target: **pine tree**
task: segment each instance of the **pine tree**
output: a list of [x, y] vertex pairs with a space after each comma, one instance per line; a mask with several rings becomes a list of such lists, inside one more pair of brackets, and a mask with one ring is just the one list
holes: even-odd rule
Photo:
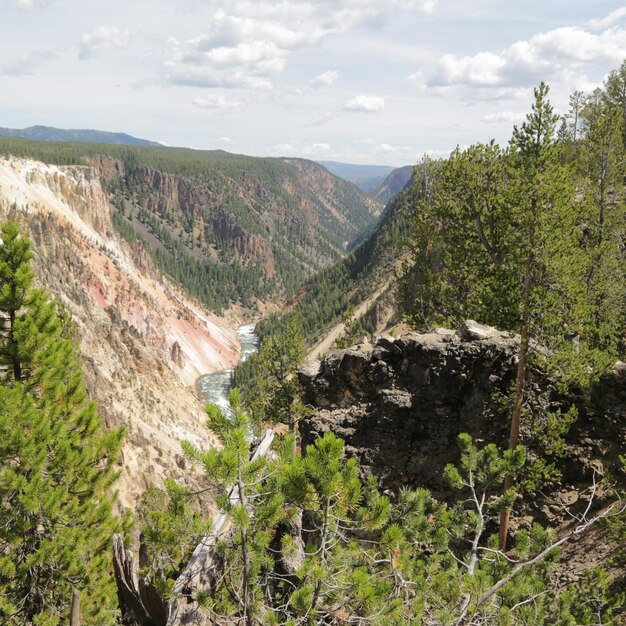
[[567, 116], [566, 116], [569, 121], [568, 127], [575, 150], [581, 136], [580, 128], [581, 126], [583, 108], [584, 108], [586, 99], [584, 94], [581, 90], [576, 90], [570, 95], [569, 102], [569, 110]]
[[[572, 167], [563, 164], [561, 144], [555, 134], [557, 119], [548, 99], [548, 87], [543, 82], [535, 91], [535, 101], [526, 121], [514, 131], [507, 151], [492, 143], [454, 151], [449, 160], [433, 165], [414, 215], [410, 259], [400, 280], [401, 302], [408, 317], [426, 327], [446, 320], [456, 324], [470, 317], [520, 334], [518, 365], [511, 412], [510, 449], [517, 447], [525, 403], [529, 359], [538, 357], [529, 351], [531, 340], [547, 347], [553, 356], [541, 364], [556, 375], [564, 386], [572, 382], [584, 385], [607, 369], [619, 338], [616, 312], [607, 310], [623, 296], [621, 274], [613, 264], [608, 271], [615, 279], [612, 283], [600, 273], [611, 265], [600, 247], [598, 236], [589, 237], [592, 228], [597, 233], [598, 213], [593, 219], [576, 196]], [[506, 541], [509, 514], [505, 509], [502, 515], [502, 548]], [[584, 288], [589, 275], [599, 277]], [[608, 262], [599, 266], [600, 257]]]
[[587, 306], [582, 309], [579, 323], [581, 335], [587, 339], [586, 344], [590, 349], [603, 353], [611, 366], [617, 359], [616, 345], [626, 324], [626, 278], [624, 246], [626, 239], [626, 200], [623, 174], [626, 156], [621, 140], [623, 119], [621, 113], [613, 107], [607, 106], [603, 91], [598, 90], [589, 98], [581, 116], [583, 123], [584, 137], [576, 165], [579, 183], [583, 198], [583, 234], [582, 245], [588, 252], [582, 274], [581, 287]]
[[515, 327], [519, 314], [519, 297], [515, 282], [518, 265], [515, 243], [517, 233], [512, 214], [512, 207], [506, 194], [509, 182], [507, 167], [509, 154], [492, 141], [488, 145], [478, 144], [465, 150], [455, 149], [447, 161], [428, 164], [426, 175], [416, 181], [422, 189], [415, 207], [409, 244], [412, 258], [405, 266], [404, 275], [400, 282], [400, 298], [405, 314], [419, 327], [446, 322], [457, 324], [473, 314], [485, 322], [504, 328]]
[[355, 460], [346, 458], [344, 442], [331, 433], [327, 433], [306, 448], [304, 456], [292, 456], [280, 469], [280, 479], [286, 504], [300, 511], [298, 517], [302, 520], [299, 534], [283, 536], [282, 552], [288, 552], [294, 541], [302, 540], [305, 552], [302, 562], [295, 575], [298, 584], [295, 590], [288, 588], [287, 612], [297, 623], [308, 624], [327, 623], [335, 614], [384, 625], [397, 608], [397, 603], [387, 603], [390, 586], [386, 580], [377, 576], [387, 566], [386, 549], [380, 545], [378, 532], [387, 524], [390, 512], [389, 498], [380, 494], [374, 477], [364, 486], [361, 481], [358, 465]]
[[[492, 443], [480, 449], [468, 435], [460, 435], [461, 458], [457, 466], [447, 465], [445, 475], [452, 488], [449, 503], [437, 502], [426, 489], [400, 491], [394, 507], [378, 490], [374, 478], [363, 484], [355, 460], [346, 458], [343, 441], [327, 433], [306, 449], [306, 455], [294, 457], [288, 436], [272, 461], [240, 462], [233, 456], [233, 446], [224, 437], [226, 455], [187, 448], [189, 453], [208, 468], [214, 480], [232, 484], [235, 490], [221, 490], [219, 505], [231, 521], [231, 532], [222, 533], [211, 565], [212, 581], [209, 587], [187, 589], [196, 604], [205, 608], [216, 623], [239, 623], [269, 626], [289, 626], [365, 622], [378, 626], [398, 626], [427, 623], [445, 626], [479, 624], [502, 626], [521, 624], [571, 626], [575, 623], [588, 624], [593, 615], [583, 607], [581, 589], [561, 595], [550, 586], [550, 571], [558, 554], [558, 547], [603, 518], [582, 516], [569, 535], [556, 539], [553, 531], [534, 524], [531, 528], [519, 530], [509, 551], [499, 551], [495, 522], [499, 510], [510, 505], [520, 494], [515, 488], [501, 492], [506, 476], [524, 473], [527, 459], [523, 446], [502, 452]], [[605, 616], [619, 608], [622, 597], [609, 598], [606, 583], [597, 597]], [[236, 494], [244, 494], [246, 505], [241, 505]], [[179, 508], [177, 525], [185, 520]], [[225, 426], [234, 435], [238, 426]], [[573, 615], [581, 616], [581, 622], [573, 622]]]
[[199, 512], [190, 506], [191, 494], [189, 490], [177, 484], [172, 480], [166, 480], [163, 490], [153, 487], [144, 492], [139, 509], [138, 516], [142, 523], [141, 540], [144, 551], [143, 558], [142, 576], [148, 585], [153, 586], [164, 600], [169, 600], [172, 596], [172, 589], [175, 581], [186, 564], [192, 552], [200, 541], [210, 530], [209, 526], [203, 519]]
[[[550, 266], [563, 262], [563, 255], [573, 253], [571, 230], [578, 225], [567, 218], [567, 208], [572, 205], [573, 191], [567, 172], [560, 164], [557, 158], [555, 131], [557, 118], [547, 98], [548, 88], [544, 82], [535, 91], [535, 101], [531, 112], [521, 127], [515, 127], [511, 141], [513, 170], [512, 175], [513, 181], [512, 190], [515, 200], [515, 220], [520, 232], [517, 255], [520, 260], [521, 279], [519, 316], [520, 343], [510, 431], [509, 448], [513, 451], [517, 446], [520, 438], [521, 418], [524, 404], [530, 342], [533, 335], [532, 318], [547, 295], [545, 287], [555, 276], [550, 275]], [[510, 510], [506, 507], [501, 513], [500, 534], [500, 549], [506, 548]], [[509, 490], [512, 485], [512, 477], [507, 477], [504, 489]]]
[[294, 446], [297, 441], [297, 422], [304, 410], [299, 398], [299, 385], [297, 377], [297, 369], [303, 362], [306, 355], [306, 350], [299, 321], [295, 317], [291, 317], [284, 331], [266, 337], [262, 342], [258, 353], [252, 356], [252, 363], [256, 376], [251, 389], [246, 395], [246, 399], [251, 408], [252, 415], [262, 422], [280, 422], [288, 425], [294, 436]]
[[[514, 490], [501, 491], [505, 476], [524, 472], [526, 456], [523, 446], [502, 452], [493, 443], [479, 448], [466, 433], [459, 437], [461, 456], [459, 464], [446, 466], [445, 473], [454, 494], [449, 504], [438, 503], [426, 489], [401, 491], [391, 519], [396, 523], [386, 530], [386, 538], [395, 548], [394, 572], [397, 583], [392, 595], [403, 599], [404, 623], [468, 626], [472, 624], [506, 626], [514, 624], [548, 625], [554, 621], [553, 599], [549, 576], [550, 567], [556, 556], [556, 544], [553, 533], [536, 524], [527, 530], [520, 530], [510, 551], [506, 554], [498, 549], [498, 536], [491, 534], [492, 522], [501, 508], [509, 506], [518, 495]], [[561, 616], [565, 619], [572, 616], [565, 606]]]
[[[208, 407], [209, 425], [218, 435], [223, 449], [202, 451], [187, 442], [182, 443], [187, 455], [203, 466], [208, 480], [218, 488], [219, 515], [215, 518], [213, 528], [221, 529], [211, 565], [205, 567], [210, 582], [203, 581], [200, 589], [190, 589], [195, 600], [216, 622], [240, 619], [244, 626], [318, 623], [337, 612], [366, 617], [374, 624], [386, 624], [385, 618], [399, 608], [399, 602], [392, 603], [382, 612], [379, 607], [387, 600], [390, 585], [380, 576], [389, 558], [376, 559], [380, 554], [387, 555], [386, 549], [373, 540], [389, 518], [390, 504], [386, 497], [380, 495], [373, 479], [363, 488], [356, 462], [345, 458], [344, 442], [329, 433], [308, 447], [304, 457], [294, 454], [293, 433], [287, 436], [271, 458], [252, 455], [251, 420], [243, 408], [237, 390], [230, 393], [232, 416], [226, 417], [214, 404]], [[180, 506], [163, 520], [162, 506], [147, 511], [147, 519], [166, 521], [165, 526], [150, 541], [151, 547], [168, 539], [168, 528], [178, 528], [190, 518]], [[168, 595], [174, 586], [171, 579], [159, 588]]]
[[231, 415], [226, 417], [216, 405], [208, 405], [208, 425], [218, 436], [222, 445], [220, 451], [214, 448], [205, 452], [198, 449], [189, 442], [183, 442], [183, 449], [190, 458], [201, 464], [209, 481], [218, 488], [218, 505], [231, 524], [232, 532], [230, 538], [224, 538], [219, 548], [223, 558], [223, 573], [211, 599], [206, 598], [205, 607], [217, 618], [234, 614], [240, 616], [245, 626], [253, 626], [259, 623], [258, 615], [261, 609], [264, 589], [263, 576], [272, 567], [272, 560], [267, 548], [283, 515], [281, 494], [264, 480], [272, 473], [272, 466], [265, 456], [252, 459], [252, 426], [250, 417], [243, 407], [238, 390], [231, 390], [229, 397]]
[[33, 272], [28, 263], [32, 257], [27, 239], [21, 237], [15, 223], [2, 226], [0, 252], [0, 309], [4, 329], [0, 350], [3, 357], [5, 381], [0, 387], [0, 497], [3, 507], [0, 529], [0, 615], [7, 624], [33, 624], [51, 626], [68, 622], [73, 588], [82, 592], [83, 624], [114, 624], [116, 609], [115, 593], [110, 562], [110, 540], [120, 524], [113, 514], [111, 488], [118, 474], [114, 468], [123, 431], [104, 432], [95, 405], [88, 402], [71, 340], [62, 337], [62, 327], [53, 305], [43, 291], [32, 289]]
[[626, 150], [626, 60], [618, 69], [611, 72], [605, 82], [605, 87], [603, 97], [606, 106], [620, 118], [620, 125], [623, 149]]
[[26, 304], [32, 284], [34, 274], [29, 262], [33, 257], [28, 239], [20, 237], [18, 226], [14, 223], [10, 222], [2, 226], [0, 237], [1, 246], [0, 255], [0, 312], [3, 316], [2, 335], [3, 341], [0, 350], [0, 365], [5, 371], [4, 377], [8, 380], [21, 381], [23, 376], [22, 367], [27, 355], [22, 354], [23, 348], [17, 338], [20, 317], [20, 313]]

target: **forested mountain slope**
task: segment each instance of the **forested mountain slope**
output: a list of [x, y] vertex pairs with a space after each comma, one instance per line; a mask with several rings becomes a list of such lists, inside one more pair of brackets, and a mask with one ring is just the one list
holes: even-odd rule
[[235, 155], [220, 151], [207, 152], [167, 148], [142, 148], [97, 144], [63, 143], [37, 143], [16, 139], [0, 139], [0, 153], [36, 158], [53, 164], [86, 164], [96, 168], [115, 208], [113, 224], [130, 243], [139, 239], [160, 268], [209, 308], [219, 312], [234, 303], [253, 308], [257, 301], [291, 296], [306, 277], [338, 260], [354, 238], [380, 214], [382, 205], [364, 194], [354, 185], [332, 175], [324, 168], [312, 162], [298, 159], [264, 159]]
[[[344, 258], [315, 275], [313, 279], [296, 293], [284, 311], [267, 315], [256, 325], [261, 341], [268, 340], [287, 334], [294, 323], [301, 333], [311, 356], [319, 356], [321, 352], [335, 345], [346, 345], [359, 338], [363, 333], [372, 332], [386, 325], [395, 316], [394, 287], [393, 277], [401, 259], [406, 238], [410, 212], [421, 191], [419, 184], [406, 186], [386, 208], [378, 224], [370, 235]], [[259, 360], [255, 355], [235, 369], [235, 386], [247, 387], [256, 375]], [[415, 172], [418, 179], [423, 176], [422, 168], [418, 167]]]
[[261, 335], [279, 330], [285, 323], [285, 319], [292, 315], [297, 317], [307, 340], [312, 343], [324, 335], [324, 331], [348, 313], [351, 307], [355, 307], [368, 298], [382, 287], [384, 291], [392, 285], [390, 280], [402, 249], [402, 243], [406, 235], [408, 212], [414, 200], [416, 190], [410, 187], [400, 193], [385, 211], [373, 233], [347, 256], [331, 267], [323, 270], [295, 296], [285, 317], [272, 316], [258, 324]]
[[384, 204], [386, 204], [396, 196], [404, 187], [408, 185], [411, 179], [413, 171], [413, 166], [404, 166], [393, 170], [382, 182], [376, 191], [372, 194], [375, 199]]

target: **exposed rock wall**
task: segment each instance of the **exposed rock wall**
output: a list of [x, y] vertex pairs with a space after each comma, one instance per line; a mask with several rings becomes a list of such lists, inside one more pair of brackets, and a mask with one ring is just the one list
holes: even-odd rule
[[364, 470], [378, 475], [384, 488], [395, 488], [401, 485], [429, 485], [436, 490], [441, 489], [441, 469], [457, 457], [456, 438], [460, 432], [468, 432], [478, 439], [501, 439], [507, 426], [494, 418], [498, 408], [490, 396], [496, 391], [505, 392], [513, 380], [517, 343], [514, 338], [499, 333], [481, 341], [463, 341], [455, 332], [440, 330], [427, 335], [407, 334], [397, 338], [382, 336], [375, 345], [364, 344], [345, 350], [332, 350], [318, 363], [311, 364], [300, 372], [305, 402], [314, 407], [314, 414], [302, 424], [304, 442], [309, 442], [320, 433], [331, 430], [346, 440], [350, 452], [358, 456]]
[[[515, 378], [517, 338], [473, 323], [457, 332], [442, 330], [429, 334], [406, 334], [397, 338], [382, 336], [373, 345], [367, 344], [329, 352], [322, 361], [309, 364], [299, 372], [306, 402], [314, 411], [301, 425], [305, 445], [323, 432], [332, 431], [346, 440], [348, 452], [357, 457], [365, 471], [377, 475], [384, 488], [396, 488], [402, 485], [426, 486], [443, 498], [448, 491], [443, 478], [443, 466], [458, 459], [457, 436], [465, 431], [478, 440], [507, 446], [509, 424], [507, 412], [498, 400], [509, 391]], [[563, 399], [548, 380], [535, 374], [531, 383], [535, 403], [542, 408], [554, 408], [574, 403], [578, 406], [580, 415], [567, 437], [567, 455], [559, 464], [563, 474], [562, 495], [590, 484], [594, 467], [601, 475], [620, 474], [619, 454], [626, 452], [626, 371], [622, 363], [591, 390]], [[522, 442], [528, 442], [528, 431], [524, 429]]]
[[[168, 476], [185, 479], [189, 470], [181, 453], [180, 440], [187, 438], [202, 446], [210, 446], [213, 442], [205, 426], [206, 415], [192, 385], [200, 374], [230, 367], [237, 361], [239, 348], [234, 330], [226, 321], [205, 313], [169, 283], [160, 278], [143, 247], [137, 241], [132, 248], [116, 238], [109, 216], [109, 207], [97, 173], [90, 167], [56, 167], [19, 159], [0, 159], [0, 220], [15, 218], [33, 242], [37, 280], [68, 308], [76, 327], [90, 396], [97, 400], [106, 423], [111, 427], [123, 425], [127, 432], [123, 449], [121, 491], [123, 504], [132, 506], [145, 487], [153, 482], [159, 484]], [[105, 161], [112, 174], [117, 171], [115, 162]]]
[[[334, 261], [344, 248], [372, 218], [380, 214], [383, 206], [350, 184], [333, 176], [324, 168], [314, 163], [297, 159], [287, 160], [288, 168], [269, 169], [271, 175], [246, 170], [244, 165], [222, 169], [218, 163], [203, 179], [162, 172], [155, 168], [142, 165], [127, 169], [124, 164], [104, 156], [88, 159], [106, 182], [122, 177], [139, 193], [141, 206], [177, 241], [181, 232], [187, 232], [203, 251], [223, 261], [261, 267], [266, 275], [281, 280], [284, 272], [291, 273], [298, 267], [306, 275]], [[190, 253], [196, 254], [200, 251], [190, 246]]]

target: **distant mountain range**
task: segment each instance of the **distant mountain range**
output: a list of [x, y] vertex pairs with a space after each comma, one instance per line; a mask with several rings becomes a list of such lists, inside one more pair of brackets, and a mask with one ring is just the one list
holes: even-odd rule
[[332, 161], [318, 161], [319, 164], [324, 166], [333, 174], [351, 182], [355, 184], [367, 193], [375, 193], [385, 179], [395, 168], [390, 166], [374, 165], [365, 165], [351, 164]]
[[380, 165], [365, 165], [353, 164], [331, 161], [317, 161], [333, 174], [353, 183], [380, 202], [385, 205], [400, 192], [410, 181], [413, 169], [412, 165], [396, 168]]
[[[412, 166], [397, 168], [381, 165], [366, 165], [352, 164], [333, 161], [316, 161], [332, 174], [352, 183], [384, 205], [398, 193], [411, 178]], [[35, 125], [21, 129], [16, 129], [0, 127], [0, 136], [22, 138], [37, 141], [62, 142], [96, 143], [135, 146], [163, 146], [157, 142], [135, 137], [123, 132], [118, 133], [91, 129], [63, 129], [42, 125]]]
[[399, 194], [405, 187], [409, 185], [412, 177], [414, 167], [410, 165], [398, 168], [389, 173], [376, 190], [371, 195], [379, 202], [385, 205]]
[[118, 144], [136, 146], [159, 146], [159, 143], [134, 137], [125, 133], [118, 133], [87, 129], [62, 129], [40, 125], [36, 125], [22, 129], [13, 129], [0, 127], [0, 136], [18, 137], [32, 140], [41, 141], [80, 142]]

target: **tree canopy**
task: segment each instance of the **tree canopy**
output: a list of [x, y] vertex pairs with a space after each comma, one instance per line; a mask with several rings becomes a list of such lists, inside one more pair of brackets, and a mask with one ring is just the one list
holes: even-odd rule
[[115, 498], [112, 488], [118, 474], [115, 468], [123, 431], [104, 431], [96, 407], [87, 398], [72, 340], [66, 337], [55, 304], [44, 291], [33, 288], [32, 255], [28, 239], [20, 235], [16, 223], [5, 223], [0, 230], [0, 373], [0, 499], [3, 503], [0, 530], [0, 618], [4, 624], [32, 624], [47, 626], [68, 623], [73, 588], [82, 594], [83, 623], [95, 626], [114, 622], [116, 613], [115, 589], [110, 564], [110, 543], [112, 534], [122, 526], [113, 513]]

